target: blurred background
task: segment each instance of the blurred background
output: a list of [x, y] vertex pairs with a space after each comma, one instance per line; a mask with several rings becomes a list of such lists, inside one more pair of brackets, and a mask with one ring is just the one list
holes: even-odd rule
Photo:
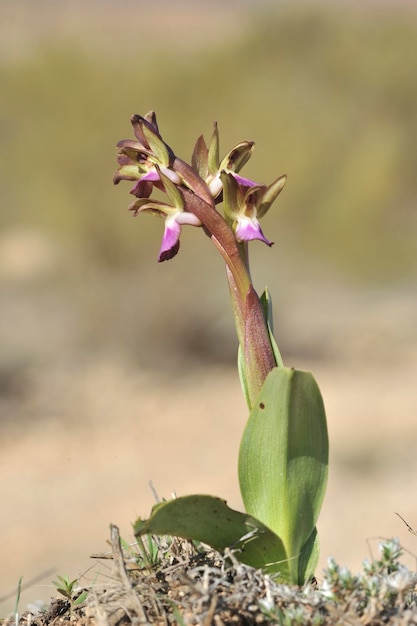
[[255, 140], [257, 149], [243, 174], [266, 184], [286, 172], [288, 185], [262, 223], [266, 236], [276, 242], [272, 250], [254, 242], [251, 253], [254, 282], [259, 291], [268, 285], [274, 300], [277, 337], [287, 365], [313, 370], [323, 392], [328, 414], [331, 448], [329, 488], [319, 525], [322, 547], [321, 570], [330, 555], [354, 570], [377, 549], [376, 537], [399, 536], [408, 550], [414, 568], [417, 542], [395, 514], [396, 510], [417, 527], [416, 489], [417, 485], [417, 288], [417, 12], [413, 2], [305, 2], [183, 1], [99, 0], [0, 2], [0, 535], [1, 539], [0, 616], [13, 610], [19, 577], [27, 587], [20, 604], [50, 599], [54, 574], [80, 576], [84, 583], [97, 574], [89, 555], [107, 551], [108, 523], [117, 523], [128, 541], [135, 517], [148, 515], [154, 499], [149, 480], [161, 497], [199, 492], [222, 496], [234, 507], [241, 508], [236, 472], [237, 450], [246, 414], [235, 367], [236, 343], [222, 261], [201, 230], [184, 229], [180, 254], [169, 263], [156, 263], [164, 223], [148, 215], [134, 219], [128, 212], [130, 183], [112, 187], [117, 140], [132, 137], [130, 115], [156, 110], [163, 138], [187, 161], [201, 132], [209, 140], [214, 119], [219, 123], [222, 155], [241, 139]]

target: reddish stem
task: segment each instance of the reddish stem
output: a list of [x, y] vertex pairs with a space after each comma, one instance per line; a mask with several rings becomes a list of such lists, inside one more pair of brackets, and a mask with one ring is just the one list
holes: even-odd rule
[[208, 203], [187, 188], [182, 188], [186, 205], [186, 209], [198, 217], [202, 223], [205, 230], [224, 259], [227, 267], [227, 274], [233, 306], [238, 339], [244, 352], [250, 403], [252, 404], [259, 392], [268, 373], [276, 364], [261, 303], [257, 294], [253, 287], [248, 269], [241, 255], [234, 233], [223, 218], [215, 208], [212, 200]]

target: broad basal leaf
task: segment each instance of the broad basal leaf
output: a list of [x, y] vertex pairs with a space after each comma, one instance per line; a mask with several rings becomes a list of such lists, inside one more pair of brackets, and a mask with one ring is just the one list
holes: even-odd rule
[[[306, 550], [302, 557], [304, 563], [310, 562], [317, 547], [311, 539], [321, 507], [327, 480], [328, 452], [328, 439], [325, 412], [320, 391], [311, 373], [281, 367], [273, 369], [269, 374], [255, 402], [242, 438], [239, 456], [239, 476], [242, 495], [246, 511], [258, 519], [281, 538], [289, 558], [292, 582], [297, 583], [305, 582], [297, 564], [302, 551]], [[311, 569], [303, 565], [302, 570]]]
[[138, 519], [134, 525], [135, 535], [151, 534], [176, 536], [205, 543], [218, 550], [222, 551], [228, 548], [234, 551], [237, 558], [242, 562], [270, 573], [279, 573], [282, 580], [289, 581], [289, 571], [286, 553], [281, 539], [263, 524], [251, 516], [234, 510], [228, 507], [225, 501], [219, 498], [207, 495], [190, 495], [154, 505], [151, 515], [147, 520]]

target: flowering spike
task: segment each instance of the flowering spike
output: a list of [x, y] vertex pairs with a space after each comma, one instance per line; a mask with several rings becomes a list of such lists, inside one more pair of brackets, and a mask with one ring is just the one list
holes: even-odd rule
[[[276, 191], [274, 187], [268, 188], [241, 176], [238, 172], [248, 160], [253, 150], [253, 142], [245, 141], [236, 145], [219, 164], [218, 155], [218, 129], [215, 123], [209, 148], [201, 136], [196, 142], [191, 165], [176, 157], [159, 133], [154, 113], [150, 112], [144, 117], [136, 115], [131, 118], [136, 140], [125, 140], [118, 143], [118, 157], [119, 169], [115, 176], [115, 183], [124, 178], [137, 181], [131, 192], [137, 198], [129, 208], [136, 215], [144, 211], [163, 218], [165, 225], [158, 261], [171, 259], [179, 250], [182, 225], [202, 226], [226, 262], [228, 279], [233, 303], [237, 333], [245, 363], [252, 363], [246, 373], [248, 396], [252, 404], [266, 374], [276, 363], [260, 301], [253, 289], [245, 256], [239, 243], [257, 239], [271, 245], [263, 234], [258, 221], [258, 212], [261, 200], [267, 205]], [[155, 186], [168, 196], [165, 201], [152, 199], [151, 194]], [[247, 321], [249, 315], [257, 319], [253, 332], [248, 330]], [[224, 199], [224, 217], [217, 211], [216, 205]], [[254, 370], [261, 372], [260, 376], [252, 375]], [[258, 339], [261, 335], [263, 339], [260, 346]]]

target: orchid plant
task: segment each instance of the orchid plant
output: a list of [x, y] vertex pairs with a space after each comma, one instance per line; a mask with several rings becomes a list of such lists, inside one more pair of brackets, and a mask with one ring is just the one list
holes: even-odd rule
[[[286, 176], [280, 176], [270, 185], [259, 184], [239, 174], [253, 153], [254, 142], [242, 141], [229, 151], [223, 159], [219, 158], [219, 135], [216, 123], [208, 146], [202, 135], [197, 139], [190, 164], [177, 157], [161, 136], [154, 111], [143, 116], [134, 115], [131, 120], [136, 140], [122, 140], [117, 144], [119, 167], [114, 177], [114, 184], [126, 179], [134, 183], [131, 193], [135, 198], [128, 208], [136, 215], [147, 212], [163, 218], [165, 225], [158, 261], [167, 261], [179, 252], [181, 230], [184, 225], [200, 227], [224, 258], [238, 340], [238, 371], [249, 414], [240, 445], [238, 467], [239, 481], [245, 512], [233, 511], [221, 498], [204, 495], [191, 495], [156, 504], [148, 519], [138, 519], [134, 525], [135, 535], [172, 535], [203, 542], [219, 550], [231, 550], [242, 562], [263, 570], [286, 582], [300, 585], [312, 577], [318, 560], [319, 546], [316, 524], [326, 488], [328, 461], [328, 438], [325, 412], [320, 391], [311, 373], [285, 367], [273, 331], [271, 298], [267, 290], [259, 297], [253, 286], [250, 274], [248, 250], [249, 241], [257, 240], [273, 246], [263, 233], [259, 220], [264, 216], [285, 185]], [[163, 192], [163, 201], [151, 196], [155, 188]]]

